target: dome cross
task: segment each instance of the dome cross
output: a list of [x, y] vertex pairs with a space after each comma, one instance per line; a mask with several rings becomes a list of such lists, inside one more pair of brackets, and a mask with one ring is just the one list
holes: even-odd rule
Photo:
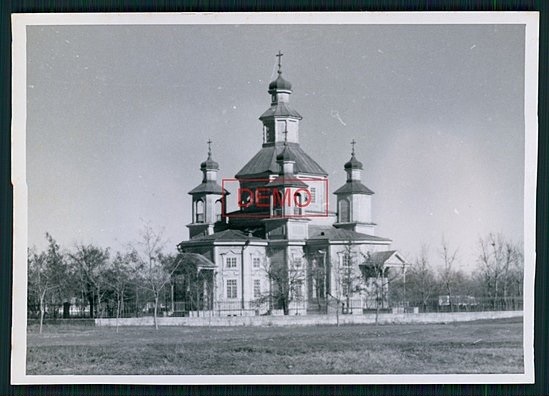
[[352, 149], [352, 156], [355, 156], [355, 146], [356, 142], [354, 139], [351, 141]]
[[277, 58], [278, 56], [278, 69], [277, 73], [280, 75], [282, 73], [281, 70], [281, 57], [285, 54], [283, 54], [280, 49], [278, 53], [276, 56]]
[[211, 150], [211, 144], [213, 143], [211, 139], [208, 139], [207, 143], [208, 145], [208, 158], [211, 158], [212, 151]]

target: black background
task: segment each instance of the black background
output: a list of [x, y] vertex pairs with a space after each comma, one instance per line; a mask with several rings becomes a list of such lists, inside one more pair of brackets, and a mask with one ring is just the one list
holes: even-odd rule
[[[0, 218], [0, 395], [148, 395], [152, 394], [227, 395], [276, 395], [280, 394], [321, 395], [390, 395], [394, 394], [413, 395], [445, 394], [454, 395], [549, 395], [549, 363], [548, 358], [549, 344], [549, 295], [548, 234], [549, 222], [548, 211], [549, 147], [548, 107], [549, 1], [507, 1], [491, 0], [447, 1], [443, 0], [403, 1], [330, 0], [312, 1], [273, 0], [269, 1], [216, 0], [200, 1], [130, 1], [126, 0], [78, 1], [37, 1], [0, 1]], [[312, 385], [251, 386], [243, 385], [219, 386], [141, 386], [119, 385], [77, 385], [10, 386], [10, 370], [12, 266], [12, 202], [10, 138], [11, 108], [11, 33], [10, 14], [24, 12], [196, 12], [200, 11], [246, 12], [255, 11], [269, 12], [274, 11], [540, 11], [539, 90], [538, 114], [539, 120], [536, 249], [537, 255], [535, 288], [535, 384], [525, 385]]]

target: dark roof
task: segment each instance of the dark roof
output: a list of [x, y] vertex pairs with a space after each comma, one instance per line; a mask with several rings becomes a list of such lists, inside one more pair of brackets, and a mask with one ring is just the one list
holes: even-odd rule
[[180, 265], [193, 265], [199, 268], [207, 269], [216, 267], [216, 264], [211, 261], [203, 255], [196, 253], [181, 253], [177, 256], [180, 261]]
[[210, 235], [206, 235], [198, 236], [193, 238], [188, 242], [203, 241], [231, 241], [235, 242], [250, 241], [265, 241], [262, 239], [249, 234], [239, 230], [229, 229], [223, 231], [217, 232]]
[[375, 193], [360, 182], [361, 181], [353, 180], [347, 182], [333, 193], [337, 195], [340, 194], [362, 194], [371, 195]]
[[362, 170], [363, 169], [363, 165], [362, 162], [358, 161], [353, 153], [352, 156], [350, 160], [344, 164], [344, 169], [358, 169]]
[[261, 120], [272, 117], [278, 117], [278, 116], [282, 117], [289, 116], [297, 118], [302, 120], [302, 117], [297, 111], [290, 107], [287, 103], [283, 102], [278, 102], [265, 111], [259, 118]]
[[384, 241], [389, 242], [392, 240], [385, 238], [379, 237], [371, 235], [365, 234], [350, 230], [332, 227], [316, 227], [312, 226], [314, 227], [310, 227], [310, 232], [309, 239], [324, 239], [331, 240], [370, 241]]
[[364, 263], [359, 265], [366, 266], [372, 266], [381, 267], [386, 264], [386, 263], [392, 256], [396, 254], [399, 261], [400, 261], [405, 265], [409, 265], [409, 263], [406, 263], [404, 259], [398, 254], [396, 250], [392, 250], [388, 251], [373, 252], [369, 254], [369, 259], [364, 262]]
[[223, 191], [222, 187], [220, 185], [213, 181], [205, 181], [207, 182], [203, 182], [196, 187], [187, 193], [192, 195], [195, 194], [206, 193], [221, 194], [225, 193], [226, 195], [230, 194], [227, 190]]
[[292, 86], [292, 84], [288, 81], [283, 78], [282, 77], [280, 73], [276, 80], [272, 81], [269, 85], [269, 94], [271, 91], [280, 90], [291, 90]]
[[[284, 145], [269, 145], [261, 149], [236, 175], [237, 178], [247, 176], [266, 174], [278, 174], [280, 170], [276, 160], [277, 154], [283, 150]], [[294, 172], [296, 174], [302, 173], [306, 174], [327, 176], [326, 172], [320, 165], [301, 149], [298, 143], [288, 143], [288, 149], [292, 154], [295, 159]]]

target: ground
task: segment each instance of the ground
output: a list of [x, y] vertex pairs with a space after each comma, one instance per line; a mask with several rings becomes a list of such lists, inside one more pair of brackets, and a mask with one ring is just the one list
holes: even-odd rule
[[444, 324], [355, 325], [339, 326], [266, 327], [162, 327], [157, 331], [151, 327], [121, 327], [118, 333], [111, 327], [73, 326], [52, 325], [44, 327], [44, 333], [39, 335], [35, 326], [29, 329], [28, 340], [27, 371], [29, 375], [79, 374], [84, 375], [160, 375], [211, 374], [421, 374], [449, 373], [453, 374], [474, 373], [523, 373], [522, 318]]

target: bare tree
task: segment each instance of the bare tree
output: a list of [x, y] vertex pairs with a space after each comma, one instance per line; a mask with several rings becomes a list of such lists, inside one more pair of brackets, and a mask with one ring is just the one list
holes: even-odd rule
[[29, 293], [35, 294], [39, 302], [39, 333], [42, 334], [43, 325], [43, 321], [45, 313], [45, 301], [47, 293], [57, 287], [50, 279], [50, 275], [47, 266], [47, 260], [45, 252], [38, 254], [34, 248], [28, 251], [28, 287]]
[[145, 226], [141, 233], [141, 237], [133, 251], [133, 255], [135, 262], [135, 269], [141, 281], [141, 287], [151, 292], [154, 300], [153, 315], [154, 326], [158, 331], [158, 324], [157, 320], [158, 310], [158, 305], [161, 294], [166, 285], [170, 283], [173, 273], [177, 270], [179, 263], [178, 259], [172, 255], [168, 255], [164, 253], [166, 242], [163, 238], [162, 232], [156, 233], [149, 224]]
[[303, 299], [303, 287], [305, 279], [305, 274], [304, 265], [301, 259], [292, 259], [286, 258], [283, 260], [264, 260], [263, 265], [263, 269], [267, 275], [271, 286], [268, 292], [258, 299], [256, 303], [260, 304], [265, 300], [269, 301], [271, 309], [276, 305], [282, 308], [284, 315], [289, 315], [290, 311], [290, 304], [294, 301], [299, 301]]
[[[40, 319], [39, 332], [42, 333], [44, 316], [46, 312], [48, 297], [54, 300], [53, 309], [54, 316], [56, 316], [58, 308], [55, 302], [65, 294], [67, 266], [65, 255], [61, 250], [60, 246], [49, 233], [46, 233], [46, 238], [48, 242], [48, 247], [46, 252], [37, 253], [35, 248], [28, 251], [28, 286], [29, 294], [35, 295], [39, 303]], [[56, 293], [57, 297], [53, 297]]]
[[428, 261], [428, 246], [424, 245], [421, 248], [420, 254], [415, 261], [415, 265], [410, 270], [407, 280], [409, 295], [413, 301], [419, 302], [422, 306], [424, 311], [426, 311], [428, 302], [432, 297], [436, 288], [436, 282], [435, 275]]
[[110, 264], [108, 269], [106, 270], [105, 277], [107, 283], [114, 293], [116, 300], [116, 333], [119, 329], [119, 324], [120, 312], [123, 311], [125, 294], [131, 283], [131, 263], [135, 261], [133, 256], [130, 252], [124, 254], [117, 252], [114, 259]]
[[456, 284], [456, 271], [454, 267], [457, 257], [457, 249], [452, 250], [449, 245], [445, 238], [443, 237], [441, 242], [441, 246], [440, 255], [443, 261], [443, 266], [439, 274], [439, 277], [441, 285], [446, 294], [448, 295], [450, 310], [453, 311], [453, 290]]
[[353, 252], [352, 245], [348, 244], [339, 253], [341, 258], [333, 263], [333, 274], [334, 278], [333, 293], [330, 295], [337, 305], [336, 314], [336, 319], [339, 323], [339, 307], [341, 307], [343, 312], [349, 313], [352, 310], [351, 303], [352, 298], [358, 293], [360, 293], [363, 287], [363, 278], [358, 265], [357, 266], [356, 254]]
[[490, 299], [494, 308], [501, 305], [506, 306], [510, 295], [522, 296], [523, 261], [523, 257], [521, 248], [513, 243], [505, 239], [501, 234], [497, 235], [491, 233], [487, 237], [479, 239], [479, 246], [480, 250], [479, 259], [480, 266], [479, 273], [484, 292]]
[[375, 320], [376, 326], [378, 323], [380, 310], [383, 305], [384, 298], [389, 282], [386, 276], [384, 263], [380, 261], [374, 260], [370, 252], [365, 253], [367, 254], [362, 254], [363, 261], [362, 270], [362, 275], [365, 282], [362, 288], [362, 292], [369, 296], [373, 296], [375, 299], [375, 305], [376, 311]]
[[[60, 277], [63, 272], [64, 259], [59, 246], [49, 234], [45, 234], [48, 241], [48, 247], [47, 252], [41, 252], [39, 255], [34, 248], [28, 251], [28, 276], [29, 292], [37, 296], [39, 303], [40, 318], [39, 323], [39, 332], [41, 335], [43, 328], [43, 322], [46, 310], [46, 300], [49, 294], [61, 287]], [[63, 271], [60, 275], [57, 271]]]

